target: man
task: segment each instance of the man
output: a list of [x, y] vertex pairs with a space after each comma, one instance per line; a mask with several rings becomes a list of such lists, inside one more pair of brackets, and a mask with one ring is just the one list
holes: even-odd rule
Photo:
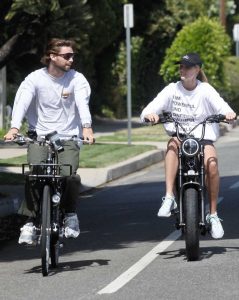
[[[41, 60], [45, 67], [37, 70], [28, 75], [21, 84], [18, 90], [15, 98], [12, 116], [11, 128], [5, 136], [5, 140], [13, 140], [15, 135], [19, 132], [23, 118], [27, 118], [30, 132], [35, 131], [37, 136], [44, 136], [56, 130], [61, 137], [78, 136], [82, 136], [92, 144], [94, 142], [93, 131], [91, 127], [92, 121], [89, 106], [90, 92], [91, 92], [89, 84], [84, 76], [80, 73], [71, 68], [73, 61], [76, 47], [74, 41], [55, 38], [49, 41], [44, 55]], [[76, 212], [76, 201], [78, 197], [80, 182], [80, 177], [75, 175], [79, 164], [79, 149], [74, 141], [67, 140], [63, 142], [64, 144], [64, 151], [59, 154], [59, 163], [72, 165], [74, 175], [66, 177], [65, 190], [63, 194], [63, 203], [65, 214], [64, 225], [66, 238], [71, 237], [76, 238], [80, 233], [78, 220]], [[36, 235], [33, 218], [36, 214], [34, 207], [32, 196], [37, 194], [36, 187], [32, 186], [30, 182], [26, 182], [26, 199], [23, 203], [22, 208], [22, 213], [30, 217], [28, 221], [21, 229], [20, 237], [18, 243], [33, 244]], [[31, 144], [28, 149], [28, 163], [39, 163], [44, 162], [45, 156], [44, 147], [37, 144]], [[67, 176], [67, 172], [63, 170], [62, 175]]]

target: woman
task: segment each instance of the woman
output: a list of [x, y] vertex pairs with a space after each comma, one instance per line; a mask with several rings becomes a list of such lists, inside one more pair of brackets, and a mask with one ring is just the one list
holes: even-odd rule
[[[175, 119], [189, 129], [192, 128], [211, 114], [221, 114], [225, 115], [228, 121], [235, 119], [236, 114], [211, 85], [207, 81], [207, 79], [202, 69], [202, 61], [200, 57], [197, 53], [188, 53], [182, 57], [178, 63], [179, 65], [180, 81], [168, 84], [156, 97], [156, 98], [145, 107], [141, 115], [141, 120], [148, 119], [153, 123], [159, 122], [159, 115], [164, 111], [170, 111]], [[213, 144], [219, 136], [219, 124], [212, 124], [209, 126], [207, 125], [204, 139], [205, 151], [205, 165], [207, 186], [210, 204], [210, 212], [206, 218], [207, 222], [211, 224], [211, 234], [213, 238], [222, 238], [224, 234], [223, 228], [217, 213], [217, 201], [219, 190], [219, 177], [217, 156], [215, 148]], [[171, 214], [171, 210], [177, 207], [174, 195], [174, 186], [178, 165], [178, 148], [179, 142], [175, 135], [175, 129], [172, 123], [165, 124], [165, 128], [168, 134], [172, 137], [168, 143], [165, 161], [166, 193], [161, 206], [158, 212], [158, 217], [169, 217]], [[199, 127], [194, 133], [195, 137], [201, 137], [201, 131]]]

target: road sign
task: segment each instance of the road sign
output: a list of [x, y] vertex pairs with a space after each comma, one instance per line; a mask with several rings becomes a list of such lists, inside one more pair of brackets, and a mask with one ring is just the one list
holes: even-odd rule
[[125, 28], [129, 27], [130, 28], [134, 27], [134, 23], [133, 8], [133, 4], [125, 4], [124, 7], [124, 26]]
[[233, 37], [234, 41], [238, 42], [239, 40], [239, 24], [234, 24], [233, 31]]

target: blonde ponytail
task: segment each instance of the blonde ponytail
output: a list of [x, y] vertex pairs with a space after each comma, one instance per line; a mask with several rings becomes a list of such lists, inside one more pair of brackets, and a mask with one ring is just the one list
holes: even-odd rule
[[204, 82], [208, 82], [208, 80], [203, 70], [201, 69], [200, 69], [197, 77], [200, 81]]

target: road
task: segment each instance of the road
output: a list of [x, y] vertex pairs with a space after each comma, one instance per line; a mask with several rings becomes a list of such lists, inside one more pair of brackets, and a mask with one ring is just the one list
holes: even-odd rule
[[19, 299], [83, 299], [87, 300], [102, 299], [151, 300], [166, 299], [239, 299], [239, 220], [238, 216], [239, 208], [238, 196], [239, 192], [239, 136], [237, 128], [229, 136], [223, 137], [217, 143], [221, 176], [220, 203], [218, 207], [219, 216], [223, 218], [223, 224], [225, 232], [224, 238], [220, 240], [214, 240], [208, 235], [201, 238], [201, 260], [196, 262], [187, 262], [185, 255], [185, 247], [184, 242], [179, 235], [179, 231], [175, 231], [173, 218], [160, 219], [156, 216], [164, 191], [164, 171], [163, 162], [106, 185], [82, 196], [79, 206], [79, 213], [81, 224], [81, 234], [79, 239], [66, 241], [60, 260], [60, 266], [58, 270], [53, 270], [49, 277], [42, 277], [40, 267], [39, 248], [26, 247], [17, 245], [17, 241], [8, 242], [0, 246], [0, 299], [14, 300]]

